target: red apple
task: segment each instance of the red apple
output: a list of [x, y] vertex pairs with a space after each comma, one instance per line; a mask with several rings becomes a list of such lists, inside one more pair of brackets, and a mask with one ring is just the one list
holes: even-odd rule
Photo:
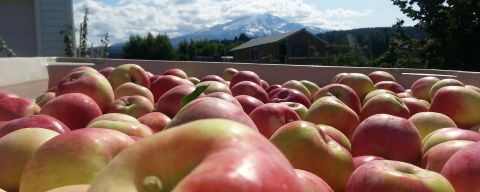
[[294, 110], [284, 105], [277, 103], [268, 103], [255, 108], [249, 115], [262, 135], [263, 135], [267, 138], [269, 138], [282, 126], [290, 122], [300, 120], [300, 118]]
[[61, 134], [70, 131], [70, 129], [64, 124], [60, 121], [53, 117], [46, 115], [31, 115], [33, 116], [29, 116], [8, 121], [0, 127], [0, 138], [11, 132], [15, 131], [19, 129], [35, 127], [36, 128], [43, 128], [51, 130], [57, 132]]
[[[271, 99], [271, 102], [277, 103], [284, 102], [296, 102], [302, 104], [308, 108], [312, 105], [311, 104], [310, 99], [309, 99], [302, 93], [296, 90], [287, 88], [278, 88], [279, 91], [274, 94]], [[272, 93], [274, 93], [275, 90], [271, 92]]]
[[297, 114], [302, 120], [305, 119], [306, 116], [308, 112], [308, 108], [307, 108], [302, 104], [295, 102], [282, 102], [279, 104], [283, 104], [289, 107], [294, 110]]
[[230, 81], [230, 88], [232, 88], [238, 83], [244, 81], [249, 81], [261, 86], [261, 83], [260, 78], [255, 72], [249, 71], [240, 71], [236, 73], [233, 75], [231, 80]]
[[108, 113], [120, 113], [129, 115], [136, 118], [151, 112], [154, 110], [154, 105], [150, 100], [145, 97], [138, 95], [134, 95], [132, 96], [124, 96], [116, 100], [112, 103], [108, 109]]
[[421, 112], [427, 112], [429, 111], [430, 103], [427, 102], [427, 101], [414, 98], [400, 98], [400, 99], [407, 107], [410, 113], [410, 116], [414, 115]]
[[453, 127], [457, 127], [454, 121], [452, 120], [447, 116], [440, 113], [432, 112], [420, 112], [410, 117], [409, 119], [415, 126], [419, 132], [422, 139], [429, 134], [434, 131], [443, 128]]
[[207, 97], [212, 97], [222, 99], [224, 100], [232, 103], [238, 107], [243, 109], [242, 105], [241, 105], [237, 99], [230, 94], [223, 92], [215, 92], [205, 95]]
[[23, 98], [19, 98], [11, 97], [11, 98], [0, 99], [0, 121], [7, 121], [19, 118], [33, 115], [37, 114], [40, 110], [40, 107], [35, 103], [29, 100]]
[[0, 100], [8, 98], [20, 98], [20, 96], [16, 95], [18, 94], [8, 92], [0, 91]]
[[308, 89], [310, 94], [311, 94], [312, 98], [313, 98], [314, 93], [318, 92], [320, 89], [320, 88], [316, 83], [306, 80], [300, 80], [300, 84], [301, 83]]
[[254, 110], [256, 108], [264, 104], [263, 102], [256, 98], [248, 95], [237, 95], [239, 96], [235, 96], [235, 100], [236, 98], [240, 104], [241, 104], [243, 109], [246, 114], [250, 114], [250, 112]]
[[293, 89], [298, 91], [302, 93], [310, 100], [312, 99], [311, 93], [310, 92], [308, 88], [303, 84], [299, 81], [295, 80], [290, 80], [286, 82], [282, 85], [282, 87], [287, 88]]
[[171, 69], [167, 70], [162, 74], [165, 75], [171, 75], [179, 77], [183, 79], [187, 79], [188, 77], [188, 76], [185, 71], [181, 70], [182, 69], [178, 69], [174, 68], [176, 69]]
[[338, 81], [339, 84], [343, 84], [348, 86], [352, 88], [357, 94], [361, 100], [370, 92], [374, 90], [375, 88], [373, 83], [368, 76], [358, 73], [349, 73], [349, 74], [342, 76]]
[[158, 112], [152, 112], [147, 114], [146, 114], [138, 118], [138, 121], [143, 124], [146, 125], [151, 128], [154, 133], [162, 131], [171, 120], [169, 117], [162, 113]]
[[395, 77], [389, 73], [385, 71], [372, 71], [368, 76], [372, 81], [375, 84], [382, 81], [396, 81]]
[[113, 89], [114, 90], [120, 86], [122, 84], [127, 82], [131, 82], [145, 87], [148, 88], [150, 87], [150, 79], [148, 75], [144, 69], [140, 66], [136, 64], [123, 64], [118, 66], [112, 71], [108, 77], [108, 81], [109, 81]]
[[319, 91], [314, 94], [313, 99], [314, 101], [321, 97], [330, 95], [334, 96], [345, 104], [358, 114], [360, 113], [361, 107], [361, 102], [359, 98], [353, 89], [345, 85], [339, 84], [331, 84], [326, 86], [325, 86], [319, 90]]
[[248, 95], [254, 97], [258, 99], [264, 103], [268, 103], [269, 99], [268, 95], [265, 91], [260, 85], [250, 81], [241, 81], [243, 82], [239, 82], [231, 88], [231, 91], [233, 96], [244, 95]]
[[296, 174], [300, 181], [300, 182], [304, 187], [304, 191], [309, 192], [334, 192], [334, 190], [321, 178], [314, 174], [304, 170], [299, 169], [295, 169]]
[[327, 125], [319, 124], [317, 126], [324, 131], [327, 136], [334, 140], [343, 147], [349, 151], [351, 150], [351, 144], [348, 137], [336, 128]]
[[362, 102], [362, 105], [364, 105], [367, 101], [376, 96], [380, 94], [386, 93], [389, 94], [399, 97], [395, 93], [389, 90], [383, 89], [378, 89], [373, 91], [372, 91], [367, 94], [364, 98]]
[[458, 128], [444, 128], [433, 131], [422, 139], [422, 149], [423, 153], [425, 153], [430, 149], [435, 146], [444, 142], [445, 142], [453, 140], [462, 140], [473, 141], [477, 142], [480, 141], [480, 133], [473, 131], [460, 129]]
[[405, 91], [405, 90], [402, 85], [394, 81], [380, 81], [374, 85], [376, 89], [384, 89], [389, 90], [395, 93], [400, 93]]
[[153, 95], [151, 91], [147, 88], [131, 82], [128, 82], [121, 85], [116, 89], [114, 91], [115, 100], [125, 96], [131, 96], [138, 95], [143, 96], [151, 101], [151, 103], [155, 103]]
[[449, 86], [459, 86], [464, 87], [464, 85], [461, 81], [454, 79], [442, 79], [434, 84], [431, 88], [430, 93], [430, 97], [432, 100], [438, 90], [444, 87]]
[[440, 79], [436, 77], [432, 77], [430, 76], [428, 77], [424, 77], [417, 80], [411, 85], [411, 89], [412, 95], [413, 96], [416, 98], [428, 101], [431, 102], [430, 91], [432, 87], [436, 82], [440, 81]]
[[123, 133], [133, 137], [137, 137], [140, 139], [149, 136], [153, 134], [151, 128], [141, 123], [135, 118], [131, 116], [125, 114], [117, 113], [109, 113], [98, 117], [92, 120], [86, 127], [91, 128], [99, 128], [115, 130]]
[[399, 117], [408, 118], [410, 117], [410, 113], [408, 108], [403, 101], [396, 96], [386, 93], [382, 93], [384, 94], [379, 94], [373, 97], [366, 102], [362, 108], [360, 115], [360, 119], [364, 120], [369, 117], [376, 114], [387, 114], [394, 115]]
[[113, 67], [106, 67], [100, 70], [99, 71], [100, 75], [101, 73], [105, 78], [109, 78], [108, 77], [115, 68]]
[[166, 75], [161, 77], [155, 81], [151, 83], [150, 89], [154, 96], [154, 101], [157, 102], [160, 97], [169, 90], [179, 85], [188, 85], [193, 86], [195, 85], [191, 82], [185, 79], [180, 78], [180, 77], [170, 75]]
[[282, 86], [278, 84], [272, 84], [274, 85], [270, 85], [267, 89], [264, 90], [270, 95], [270, 92], [274, 90], [275, 89], [283, 87]]
[[447, 178], [453, 186], [456, 192], [467, 192], [480, 191], [480, 184], [478, 181], [480, 178], [480, 143], [477, 142], [468, 146], [467, 146], [456, 153], [447, 161], [441, 172], [441, 174]]
[[470, 145], [475, 143], [474, 141], [458, 140], [451, 140], [453, 141], [449, 141], [442, 143], [441, 143], [429, 149], [423, 156], [421, 166], [422, 164], [422, 167], [428, 170], [434, 171], [440, 174], [445, 164], [455, 153], [464, 148]]
[[261, 87], [265, 90], [270, 86], [268, 82], [262, 79], [260, 79]]
[[171, 118], [173, 118], [181, 108], [181, 102], [183, 98], [191, 93], [195, 90], [195, 87], [191, 85], [179, 85], [169, 90], [159, 98], [156, 104], [155, 110], [156, 112], [160, 112], [166, 115]]
[[376, 156], [369, 155], [366, 155], [362, 156], [358, 156], [353, 158], [354, 166], [355, 164], [355, 169], [356, 169], [362, 165], [371, 161], [378, 160], [385, 160], [384, 158]]

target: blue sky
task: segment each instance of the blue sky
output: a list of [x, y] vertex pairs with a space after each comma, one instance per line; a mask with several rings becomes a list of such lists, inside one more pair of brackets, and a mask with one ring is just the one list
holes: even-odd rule
[[127, 40], [128, 36], [132, 34], [144, 34], [148, 32], [159, 33], [165, 33], [172, 37], [190, 33], [201, 29], [233, 20], [239, 17], [267, 13], [280, 17], [289, 21], [317, 27], [336, 30], [366, 27], [373, 27], [390, 26], [395, 23], [396, 18], [406, 19], [406, 25], [411, 25], [415, 23], [407, 18], [400, 12], [398, 7], [394, 6], [390, 0], [73, 0], [76, 27], [81, 22], [82, 8], [86, 6], [91, 10], [89, 39], [94, 43], [98, 42], [101, 35], [108, 32], [113, 43]]

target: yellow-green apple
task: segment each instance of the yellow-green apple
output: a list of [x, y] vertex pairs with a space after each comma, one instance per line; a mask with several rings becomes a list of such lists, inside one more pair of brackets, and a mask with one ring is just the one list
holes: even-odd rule
[[393, 92], [389, 90], [382, 89], [378, 89], [373, 91], [372, 91], [366, 95], [362, 101], [362, 105], [363, 105], [369, 100], [375, 96], [379, 95], [380, 94], [386, 93], [396, 96], [398, 95]]
[[131, 116], [119, 113], [108, 113], [110, 114], [105, 114], [94, 119], [85, 127], [92, 128], [97, 128], [110, 129], [118, 131], [128, 135], [137, 137], [141, 138], [149, 136], [153, 134], [151, 128], [141, 123], [135, 118]]
[[114, 101], [114, 93], [112, 88], [108, 80], [102, 75], [94, 69], [89, 67], [86, 67], [82, 69], [77, 68], [73, 70], [68, 74], [58, 83], [56, 91], [56, 96], [58, 96], [69, 93], [82, 93], [92, 98], [104, 112], [108, 109], [109, 105]]
[[405, 162], [386, 160], [376, 160], [367, 163], [359, 167], [354, 171], [349, 180], [345, 192], [352, 192], [376, 191], [401, 192], [409, 191], [414, 192], [456, 192], [447, 179], [438, 173], [420, 168], [414, 165]]
[[414, 164], [418, 164], [420, 161], [422, 153], [420, 136], [416, 128], [411, 122], [404, 118], [386, 114], [378, 114], [369, 117], [361, 122], [353, 135], [352, 142], [352, 149], [351, 151], [353, 156], [372, 155], [382, 157], [386, 159], [401, 161]]
[[81, 184], [79, 185], [69, 185], [52, 189], [47, 191], [48, 192], [87, 192], [90, 186], [91, 185], [85, 184]]
[[326, 125], [322, 124], [318, 124], [317, 126], [324, 131], [327, 136], [334, 140], [343, 147], [349, 151], [351, 150], [351, 144], [348, 138], [342, 132], [331, 126]]
[[187, 80], [188, 80], [194, 84], [198, 84], [200, 81], [201, 80], [195, 77], [188, 77]]
[[347, 73], [339, 73], [335, 75], [332, 79], [332, 83], [338, 83], [341, 78], [349, 74]]
[[253, 121], [261, 134], [265, 136], [266, 138], [270, 138], [280, 127], [290, 122], [300, 120], [300, 118], [294, 110], [287, 106], [277, 103], [268, 103], [255, 108], [249, 115]]
[[314, 93], [313, 99], [314, 101], [321, 97], [326, 96], [334, 96], [345, 104], [358, 114], [360, 113], [361, 107], [361, 102], [359, 98], [353, 89], [345, 85], [341, 84], [330, 84], [321, 88], [318, 92]]
[[396, 80], [394, 76], [389, 73], [385, 71], [372, 71], [368, 76], [372, 81], [375, 84], [382, 81], [392, 81], [396, 82]]
[[401, 93], [405, 91], [404, 87], [398, 83], [394, 81], [380, 81], [374, 85], [376, 89], [384, 89], [389, 90], [395, 93]]
[[344, 148], [334, 140], [325, 134], [325, 132], [316, 125], [312, 123], [304, 121], [294, 121], [283, 126], [269, 139], [287, 158], [293, 166], [294, 168], [308, 171], [320, 177], [325, 181], [336, 191], [343, 191], [350, 175], [354, 169], [353, 159], [348, 150]]
[[147, 114], [146, 114], [138, 118], [138, 121], [143, 124], [146, 125], [151, 128], [151, 130], [155, 133], [162, 131], [171, 120], [168, 116], [160, 112], [152, 112]]
[[[194, 91], [195, 91], [195, 86], [189, 85], [179, 85], [169, 90], [161, 96], [158, 100], [154, 111], [163, 113], [171, 118], [173, 118], [182, 107], [181, 104], [182, 99], [186, 96], [190, 94]], [[199, 95], [203, 97], [204, 94]]]
[[342, 76], [338, 81], [339, 84], [343, 84], [348, 86], [352, 88], [357, 94], [360, 99], [363, 100], [363, 99], [367, 94], [375, 89], [374, 85], [370, 78], [366, 75], [359, 73], [349, 73], [349, 74]]
[[49, 115], [59, 120], [73, 130], [75, 129], [84, 128], [90, 121], [99, 116], [102, 115], [102, 111], [95, 101], [87, 95], [80, 93], [66, 93], [68, 94], [61, 95], [54, 98], [45, 104], [41, 109], [40, 114]]
[[223, 92], [215, 92], [205, 95], [207, 97], [212, 97], [222, 99], [228, 101], [232, 103], [238, 107], [243, 109], [242, 105], [241, 105], [237, 99], [230, 94]]
[[265, 90], [270, 86], [268, 82], [262, 79], [260, 79], [260, 83], [262, 88]]
[[239, 71], [232, 76], [229, 87], [231, 88], [237, 84], [238, 83], [244, 81], [249, 81], [261, 86], [261, 84], [260, 77], [255, 72], [251, 71]]
[[456, 192], [467, 192], [480, 191], [480, 183], [478, 182], [480, 178], [480, 143], [476, 141], [476, 143], [469, 145], [455, 153], [446, 163], [441, 172], [442, 175], [448, 179], [455, 189]]
[[41, 107], [46, 103], [55, 97], [55, 92], [46, 92], [42, 94], [35, 98], [35, 103]]
[[299, 179], [300, 183], [302, 184], [304, 188], [304, 192], [334, 192], [333, 190], [323, 179], [316, 175], [310, 172], [303, 170], [299, 169], [295, 169], [296, 174]]
[[189, 85], [194, 86], [194, 84], [188, 80], [180, 78], [180, 77], [169, 75], [165, 75], [156, 80], [151, 84], [150, 89], [154, 96], [154, 101], [157, 102], [160, 97], [166, 92], [174, 87], [175, 87], [179, 85]]
[[317, 92], [321, 89], [316, 83], [306, 80], [300, 80], [300, 84], [301, 83], [308, 89], [310, 94], [311, 94], [311, 95], [313, 99], [313, 94]]
[[442, 143], [441, 143], [431, 148], [425, 153], [423, 155], [421, 165], [423, 168], [440, 173], [443, 168], [445, 164], [455, 153], [464, 148], [470, 145], [475, 143], [474, 141], [460, 140], [453, 140]]
[[286, 82], [282, 85], [282, 87], [287, 88], [293, 89], [298, 91], [302, 93], [310, 100], [312, 99], [312, 95], [307, 87], [299, 81], [295, 80], [290, 80]]
[[243, 82], [239, 82], [231, 88], [231, 92], [233, 96], [244, 95], [249, 95], [258, 99], [264, 103], [268, 103], [269, 101], [269, 97], [265, 90], [258, 84], [255, 83], [250, 81], [241, 81]]
[[122, 150], [135, 143], [135, 141], [127, 135], [118, 131], [106, 129], [100, 129], [84, 128], [65, 133], [51, 139], [42, 145], [28, 162], [23, 172], [20, 184], [20, 191], [25, 192], [32, 192], [45, 191], [59, 187], [68, 185], [81, 184], [90, 184], [99, 172]]
[[379, 94], [373, 97], [366, 102], [363, 106], [360, 115], [360, 119], [363, 120], [373, 115], [378, 114], [387, 114], [394, 115], [399, 117], [408, 118], [410, 117], [410, 113], [408, 108], [402, 100], [396, 96], [386, 93], [382, 93], [384, 94]]
[[115, 68], [113, 67], [106, 67], [100, 70], [99, 71], [100, 75], [101, 73], [105, 78], [109, 78], [108, 77]]
[[[193, 121], [202, 119], [217, 118], [222, 118], [231, 120], [239, 122], [249, 127], [253, 130], [258, 130], [255, 124], [249, 116], [243, 110], [240, 104], [237, 106], [230, 101], [223, 99], [207, 96], [205, 97], [197, 98], [186, 105], [173, 117], [171, 121], [166, 128], [170, 128], [176, 126]], [[237, 100], [233, 97], [232, 97], [235, 101]], [[222, 92], [216, 92], [219, 93], [224, 93]]]
[[444, 87], [451, 86], [459, 86], [464, 87], [464, 85], [461, 81], [454, 79], [442, 79], [434, 84], [431, 88], [430, 93], [430, 97], [433, 101], [433, 98], [438, 90]]
[[148, 75], [144, 69], [140, 66], [136, 64], [123, 64], [118, 66], [112, 71], [108, 77], [108, 81], [109, 81], [113, 89], [114, 90], [120, 86], [122, 84], [127, 82], [131, 82], [145, 87], [148, 88], [150, 87], [150, 79]]
[[143, 140], [121, 152], [102, 171], [91, 185], [90, 192], [99, 192], [114, 191], [118, 192], [137, 191], [186, 191], [193, 192], [216, 191], [238, 191], [259, 192], [264, 191], [287, 192], [301, 192], [303, 189], [291, 165], [278, 149], [262, 136], [243, 124], [223, 119], [209, 119], [191, 122], [161, 132]]
[[428, 101], [418, 99], [411, 97], [407, 97], [409, 98], [400, 98], [400, 99], [407, 107], [409, 109], [410, 115], [411, 116], [421, 112], [428, 112], [430, 107], [430, 103], [426, 102]]
[[18, 191], [23, 170], [28, 161], [38, 149], [39, 147], [52, 138], [60, 134], [51, 130], [39, 128], [25, 128], [10, 133], [0, 138], [0, 171], [0, 188], [9, 191]]
[[21, 97], [17, 95], [17, 94], [9, 92], [0, 91], [0, 100], [8, 98], [19, 98]]
[[[311, 105], [311, 102], [309, 98], [308, 98], [302, 93], [296, 90], [282, 87], [272, 91], [271, 94], [273, 94], [271, 98], [271, 102], [277, 103], [286, 102], [295, 102], [300, 103], [307, 107], [308, 109]], [[274, 92], [277, 91], [278, 89], [278, 92]]]
[[217, 75], [207, 75], [203, 77], [200, 80], [200, 82], [209, 81], [215, 81], [220, 82], [224, 84], [227, 82], [221, 77]]
[[436, 82], [440, 81], [440, 79], [436, 77], [428, 76], [429, 77], [424, 77], [417, 80], [413, 83], [412, 84], [410, 90], [411, 88], [411, 94], [416, 98], [428, 101], [431, 102], [430, 91], [432, 87]]
[[222, 75], [223, 79], [227, 81], [231, 81], [232, 78], [237, 72], [238, 74], [238, 70], [233, 68], [226, 68], [222, 73]]
[[224, 92], [229, 94], [233, 94], [232, 93], [230, 89], [226, 84], [216, 81], [205, 81], [198, 83], [194, 86], [198, 87], [203, 86], [208, 86], [206, 90], [202, 93], [207, 94], [215, 92]]
[[187, 79], [188, 77], [188, 76], [185, 71], [182, 70], [177, 68], [173, 68], [175, 69], [169, 69], [164, 72], [163, 75], [171, 75], [179, 77], [183, 79]]
[[480, 92], [480, 88], [476, 86], [472, 85], [466, 85], [464, 86], [472, 89], [478, 92]]
[[480, 94], [474, 90], [469, 88], [457, 86], [447, 86], [439, 89], [433, 98], [430, 108], [430, 111], [434, 112], [438, 112], [446, 115], [454, 121], [458, 127], [465, 129], [469, 129], [472, 127], [480, 124], [480, 113], [477, 112], [480, 107]]
[[308, 108], [307, 108], [302, 104], [295, 102], [282, 102], [279, 104], [283, 104], [289, 107], [294, 110], [297, 114], [302, 120], [305, 119], [306, 116], [308, 112]]
[[304, 120], [317, 124], [323, 124], [331, 126], [337, 129], [347, 136], [350, 140], [359, 122], [359, 118], [357, 114], [351, 109], [337, 98], [333, 96], [325, 96], [327, 97], [322, 97], [316, 100], [309, 109], [307, 114]]
[[356, 169], [362, 165], [371, 161], [378, 160], [385, 160], [384, 158], [376, 156], [370, 155], [365, 155], [363, 156], [358, 156], [353, 158], [353, 160], [355, 168]]
[[150, 100], [145, 97], [138, 95], [135, 95], [131, 96], [125, 96], [121, 97], [113, 102], [109, 107], [107, 111], [109, 113], [120, 113], [129, 115], [134, 117], [137, 118], [148, 113], [152, 112], [154, 109], [154, 105]]
[[128, 82], [121, 85], [116, 89], [114, 91], [114, 96], [115, 100], [116, 100], [124, 96], [129, 96], [138, 95], [143, 96], [150, 100], [152, 102], [150, 103], [155, 103], [153, 95], [151, 91], [147, 88], [131, 82]]
[[33, 116], [29, 116], [16, 119], [8, 121], [0, 127], [0, 138], [8, 134], [9, 133], [20, 129], [32, 127], [49, 129], [50, 130], [57, 132], [60, 134], [70, 131], [70, 130], [67, 126], [57, 119], [53, 117], [46, 115], [31, 115]]
[[442, 128], [457, 127], [454, 121], [447, 116], [443, 114], [434, 112], [420, 112], [410, 117], [409, 119], [415, 126], [419, 132], [422, 139], [429, 134], [434, 131]]
[[248, 95], [239, 95], [234, 98], [241, 104], [242, 108], [246, 114], [250, 114], [254, 109], [264, 104], [265, 103], [256, 98]]
[[36, 103], [26, 99], [22, 98], [16, 98], [14, 97], [10, 98], [0, 99], [0, 121], [7, 121], [19, 118], [33, 115], [38, 114], [41, 109]]
[[423, 138], [422, 143], [422, 149], [423, 153], [425, 153], [430, 149], [435, 146], [441, 143], [453, 140], [464, 140], [473, 141], [477, 142], [480, 141], [480, 133], [473, 131], [456, 128], [443, 128], [432, 132]]

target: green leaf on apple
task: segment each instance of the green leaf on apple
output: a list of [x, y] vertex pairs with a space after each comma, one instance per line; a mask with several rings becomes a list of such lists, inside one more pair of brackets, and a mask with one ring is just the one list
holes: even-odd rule
[[191, 93], [182, 98], [181, 103], [181, 107], [185, 106], [185, 105], [199, 97], [203, 92], [205, 92], [209, 85], [209, 84], [207, 85], [197, 87], [192, 93]]

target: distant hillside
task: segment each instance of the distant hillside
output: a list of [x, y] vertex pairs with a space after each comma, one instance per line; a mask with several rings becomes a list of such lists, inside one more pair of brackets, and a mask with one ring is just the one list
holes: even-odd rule
[[[359, 42], [363, 39], [368, 39], [373, 36], [380, 34], [387, 34], [391, 29], [391, 27], [376, 27], [374, 28], [362, 28], [347, 30], [330, 31], [323, 33], [316, 34], [318, 37], [332, 44], [348, 44], [346, 34], [350, 34], [354, 35]], [[426, 38], [426, 33], [420, 29], [415, 27], [402, 27], [407, 36], [414, 38]]]

